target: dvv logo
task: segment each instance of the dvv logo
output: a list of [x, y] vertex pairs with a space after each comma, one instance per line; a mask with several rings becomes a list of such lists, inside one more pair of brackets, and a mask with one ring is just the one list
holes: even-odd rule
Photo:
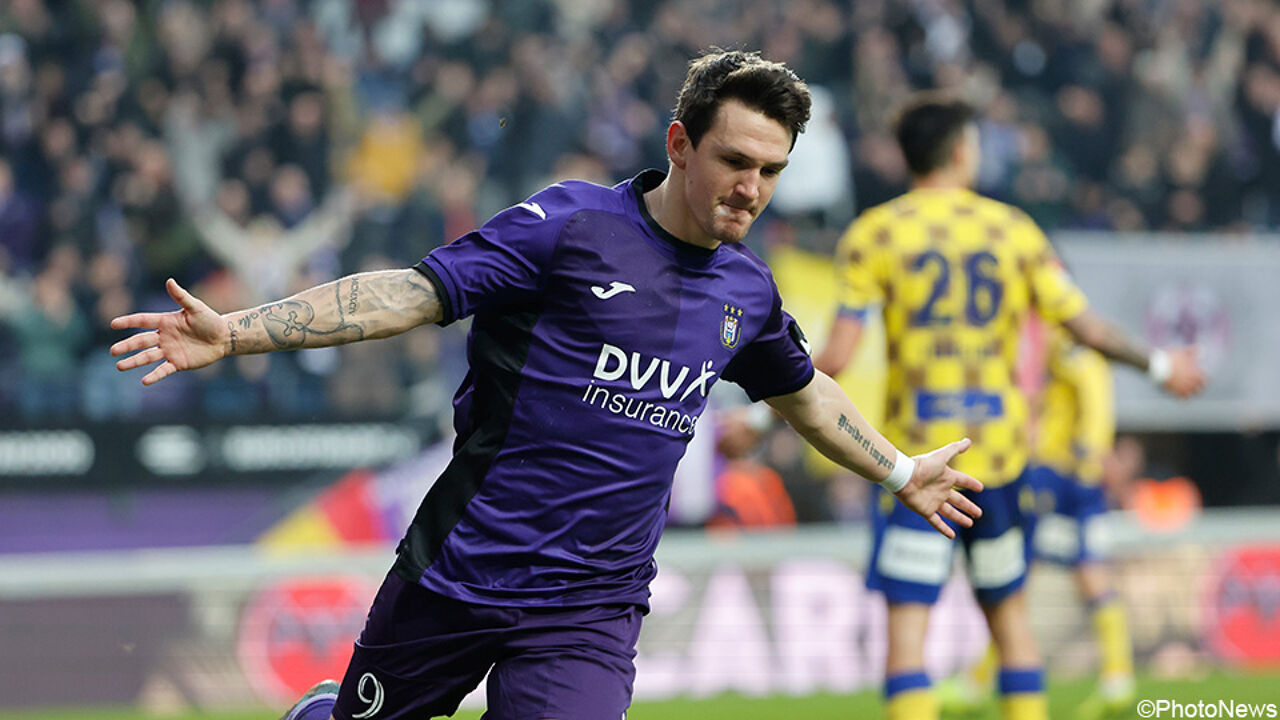
[[627, 376], [634, 391], [643, 389], [656, 379], [663, 398], [672, 399], [683, 387], [683, 393], [679, 395], [679, 400], [683, 401], [696, 390], [705, 398], [716, 375], [712, 370], [713, 361], [707, 360], [702, 363], [699, 374], [690, 379], [691, 369], [681, 365], [677, 371], [670, 361], [656, 357], [646, 357], [637, 352], [628, 353], [618, 347], [603, 343], [593, 374], [594, 379], [613, 381]]

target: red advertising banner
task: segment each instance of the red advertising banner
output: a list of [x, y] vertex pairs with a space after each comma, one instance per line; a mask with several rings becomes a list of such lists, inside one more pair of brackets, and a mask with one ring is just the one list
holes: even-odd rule
[[1213, 565], [1203, 602], [1205, 614], [1204, 633], [1205, 646], [1228, 663], [1250, 666], [1274, 666], [1280, 663], [1280, 546], [1246, 546], [1226, 550]]

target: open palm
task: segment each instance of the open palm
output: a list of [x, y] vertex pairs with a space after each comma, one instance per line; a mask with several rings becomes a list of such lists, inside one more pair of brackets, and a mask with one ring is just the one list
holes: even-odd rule
[[135, 328], [148, 330], [116, 343], [109, 350], [113, 356], [135, 353], [116, 362], [118, 370], [124, 371], [163, 361], [142, 378], [143, 385], [151, 385], [178, 371], [194, 369], [209, 365], [226, 355], [230, 333], [220, 315], [182, 288], [173, 278], [166, 281], [166, 289], [181, 309], [165, 313], [137, 313], [114, 318], [110, 324], [113, 329]]
[[982, 510], [959, 490], [981, 491], [983, 487], [979, 481], [950, 467], [948, 463], [971, 446], [971, 441], [966, 438], [915, 458], [915, 467], [911, 480], [896, 494], [900, 501], [909, 508], [927, 519], [933, 527], [948, 538], [955, 538], [955, 531], [942, 519], [944, 518], [964, 527], [972, 527], [975, 518], [982, 516]]

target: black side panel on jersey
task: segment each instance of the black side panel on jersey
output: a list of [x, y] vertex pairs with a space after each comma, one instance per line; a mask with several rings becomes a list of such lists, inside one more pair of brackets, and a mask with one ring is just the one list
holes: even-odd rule
[[405, 581], [417, 583], [423, 573], [435, 560], [446, 538], [461, 518], [468, 504], [478, 491], [493, 461], [505, 444], [522, 376], [540, 312], [535, 310], [475, 317], [470, 347], [472, 374], [475, 383], [468, 421], [456, 441], [454, 457], [426, 495], [398, 548], [394, 571]]

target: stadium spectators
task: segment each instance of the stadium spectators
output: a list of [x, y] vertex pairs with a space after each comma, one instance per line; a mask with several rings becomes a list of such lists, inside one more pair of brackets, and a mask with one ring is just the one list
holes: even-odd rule
[[[901, 191], [906, 178], [882, 115], [914, 88], [959, 87], [984, 110], [983, 193], [1023, 206], [1045, 228], [1243, 232], [1280, 226], [1280, 9], [1265, 1], [1021, 3], [1012, 0], [754, 0], [743, 7], [709, 0], [350, 3], [341, 0], [14, 1], [0, 9], [0, 285], [36, 306], [73, 303], [59, 348], [61, 414], [101, 417], [138, 404], [105, 402], [90, 369], [100, 352], [69, 328], [98, 322], [100, 305], [136, 294], [143, 307], [170, 274], [188, 286], [217, 285], [228, 308], [373, 264], [406, 265], [559, 174], [622, 178], [661, 158], [664, 105], [684, 76], [684, 57], [709, 44], [760, 48], [791, 65], [830, 98], [832, 122], [848, 146], [846, 165], [831, 172], [863, 210]], [[22, 359], [48, 350], [10, 309], [0, 329], [17, 346], [1, 350], [0, 409], [34, 420], [47, 410], [19, 400], [29, 380], [48, 375]], [[305, 256], [265, 271], [227, 265], [219, 238], [262, 244], [264, 258], [283, 252], [280, 244], [295, 231], [308, 234]], [[233, 385], [261, 386], [267, 376], [323, 378], [286, 359], [231, 371]], [[368, 405], [329, 396], [320, 381], [317, 402], [293, 402], [266, 393], [258, 410], [285, 414]], [[83, 260], [72, 277], [49, 281], [55, 248], [72, 246]], [[97, 257], [111, 258], [122, 278], [105, 286], [87, 276]], [[341, 205], [323, 238], [308, 233], [316, 211]], [[186, 412], [213, 409], [206, 391], [166, 406]], [[827, 236], [848, 218], [824, 206]], [[406, 390], [415, 372], [400, 372], [394, 382]]]

